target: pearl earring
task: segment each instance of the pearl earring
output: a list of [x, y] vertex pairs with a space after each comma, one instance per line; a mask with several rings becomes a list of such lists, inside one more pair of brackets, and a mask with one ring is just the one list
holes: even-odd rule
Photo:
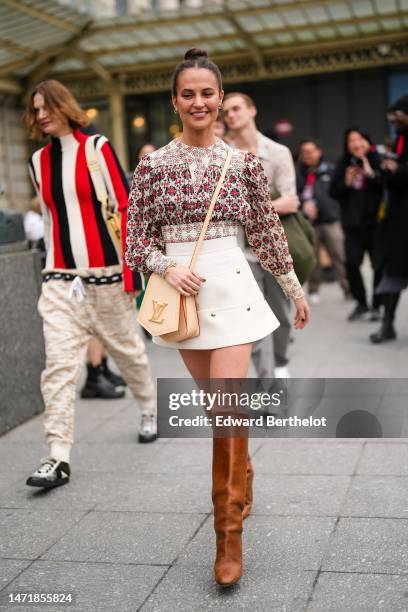
[[177, 114], [178, 114], [178, 112], [177, 108], [174, 108], [174, 113]]

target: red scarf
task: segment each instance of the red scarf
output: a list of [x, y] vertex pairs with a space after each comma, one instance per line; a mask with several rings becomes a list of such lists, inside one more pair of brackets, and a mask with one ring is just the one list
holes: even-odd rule
[[306, 183], [306, 184], [309, 188], [313, 188], [316, 180], [316, 172], [311, 172], [307, 174]]
[[399, 135], [396, 142], [395, 151], [398, 157], [401, 157], [402, 153], [403, 154], [405, 143], [405, 136], [401, 134], [402, 135]]

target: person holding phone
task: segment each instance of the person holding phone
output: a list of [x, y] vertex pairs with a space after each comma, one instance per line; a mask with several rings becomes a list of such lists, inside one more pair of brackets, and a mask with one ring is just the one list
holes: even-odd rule
[[344, 153], [337, 163], [331, 185], [330, 195], [340, 203], [341, 209], [341, 218], [345, 239], [346, 269], [352, 295], [356, 301], [356, 305], [348, 317], [349, 322], [360, 319], [368, 313], [369, 309], [366, 289], [360, 269], [365, 253], [369, 255], [373, 271], [373, 283], [371, 309], [371, 320], [379, 320], [380, 316], [379, 307], [382, 299], [374, 293], [381, 276], [379, 267], [375, 261], [375, 251], [378, 227], [377, 220], [383, 196], [383, 182], [380, 165], [381, 161], [368, 135], [357, 127], [353, 127], [346, 130], [344, 137]]

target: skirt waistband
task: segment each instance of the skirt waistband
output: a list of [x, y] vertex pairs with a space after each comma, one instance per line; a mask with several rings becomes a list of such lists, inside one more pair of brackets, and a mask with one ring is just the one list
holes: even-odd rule
[[[202, 223], [196, 223], [173, 225], [166, 225], [161, 227], [162, 236], [164, 243], [184, 243], [195, 242], [198, 240], [202, 227]], [[205, 237], [205, 241], [209, 240], [238, 235], [240, 224], [235, 221], [211, 221], [208, 226]]]
[[[203, 255], [236, 248], [238, 245], [237, 236], [226, 236], [228, 237], [216, 238], [203, 241], [200, 251], [200, 256]], [[165, 248], [165, 254], [168, 256], [185, 256], [192, 255], [196, 244], [196, 239], [192, 242], [180, 242], [166, 243]]]

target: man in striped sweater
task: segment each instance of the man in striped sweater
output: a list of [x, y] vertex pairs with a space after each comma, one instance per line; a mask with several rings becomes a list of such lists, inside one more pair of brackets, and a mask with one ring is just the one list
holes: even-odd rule
[[43, 212], [47, 253], [39, 310], [43, 320], [47, 364], [41, 379], [45, 408], [45, 436], [51, 452], [27, 481], [28, 485], [49, 488], [67, 483], [70, 476], [70, 452], [73, 442], [75, 396], [76, 383], [82, 364], [84, 349], [91, 335], [99, 338], [115, 361], [141, 409], [140, 442], [151, 442], [157, 437], [154, 391], [144, 345], [134, 328], [134, 296], [142, 287], [140, 276], [131, 272], [122, 261], [121, 252], [107, 226], [103, 209], [88, 168], [87, 139], [93, 137], [92, 155], [97, 160], [110, 201], [121, 214], [122, 241], [125, 242], [128, 187], [124, 173], [108, 140], [104, 136], [88, 137], [79, 129], [88, 124], [88, 119], [70, 92], [59, 81], [49, 80], [37, 85], [29, 97], [25, 119], [31, 137], [39, 139], [49, 135], [51, 142], [33, 154], [30, 163], [30, 172]]

